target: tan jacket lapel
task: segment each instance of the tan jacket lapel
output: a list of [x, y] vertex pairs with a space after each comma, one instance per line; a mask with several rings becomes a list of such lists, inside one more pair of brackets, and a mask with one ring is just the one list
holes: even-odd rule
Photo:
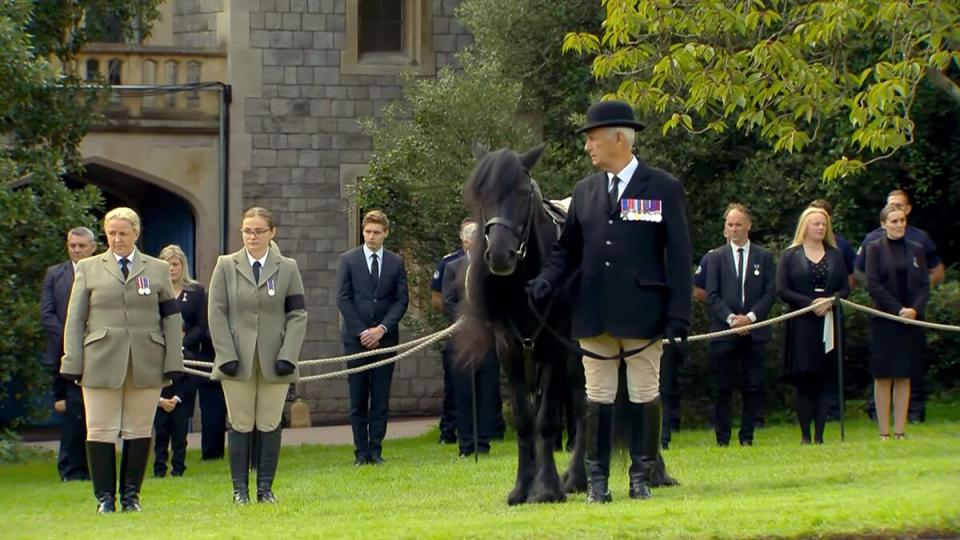
[[[246, 279], [257, 288], [256, 280], [254, 278], [251, 264], [249, 262], [245, 249], [242, 249], [234, 255], [232, 259], [236, 268], [238, 273], [242, 275]], [[264, 277], [262, 273], [260, 277]]]
[[105, 269], [108, 273], [116, 278], [119, 282], [124, 283], [124, 280], [120, 271], [119, 265], [112, 251], [109, 250], [101, 255], [101, 261]]
[[142, 273], [143, 273], [146, 267], [145, 258], [143, 254], [138, 250], [135, 255], [130, 270], [127, 281], [133, 280]]
[[279, 271], [280, 252], [279, 248], [275, 247], [275, 244], [271, 244], [268, 254], [264, 269], [261, 272], [261, 284], [266, 283], [269, 279], [274, 278]]

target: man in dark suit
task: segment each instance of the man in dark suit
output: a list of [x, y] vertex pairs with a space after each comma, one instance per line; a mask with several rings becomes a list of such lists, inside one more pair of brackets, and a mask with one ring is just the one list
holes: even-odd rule
[[[485, 356], [482, 363], [471, 370], [455, 364], [455, 352], [449, 348], [453, 342], [448, 341], [447, 350], [454, 361], [452, 368], [452, 375], [456, 405], [456, 430], [460, 458], [466, 458], [476, 451], [483, 455], [489, 453], [491, 440], [497, 437], [497, 424], [503, 421], [500, 409], [499, 374], [499, 366], [492, 350]], [[477, 233], [477, 225], [471, 221], [462, 228], [461, 235], [465, 255], [450, 262], [446, 267], [441, 288], [444, 314], [451, 323], [455, 321], [458, 315], [458, 308], [463, 296], [464, 279], [469, 263], [469, 252], [473, 239]], [[472, 413], [475, 395], [476, 424]]]
[[732, 393], [740, 374], [743, 409], [738, 437], [742, 446], [753, 445], [755, 423], [763, 402], [764, 352], [772, 333], [770, 327], [750, 330], [743, 327], [767, 318], [774, 299], [776, 271], [772, 254], [762, 247], [749, 241], [752, 217], [746, 206], [734, 203], [729, 205], [725, 213], [724, 236], [729, 243], [708, 253], [706, 289], [710, 314], [710, 331], [744, 328], [734, 335], [712, 340], [709, 345], [711, 366], [715, 389], [715, 430], [717, 445], [729, 446], [732, 425], [731, 414]]
[[51, 372], [55, 411], [63, 415], [58, 461], [58, 470], [62, 481], [89, 480], [85, 446], [86, 431], [82, 388], [60, 376], [60, 365], [63, 354], [63, 343], [64, 323], [77, 262], [94, 254], [97, 244], [95, 236], [91, 230], [85, 227], [78, 227], [68, 231], [66, 244], [70, 260], [47, 269], [41, 299], [41, 310], [42, 322], [47, 335], [47, 344], [44, 366]]
[[[365, 215], [361, 222], [364, 244], [341, 255], [337, 275], [338, 308], [343, 318], [341, 335], [346, 355], [399, 344], [399, 323], [408, 306], [407, 277], [403, 261], [400, 256], [384, 248], [383, 243], [389, 233], [389, 222], [387, 216], [379, 210], [372, 210]], [[355, 448], [355, 465], [382, 464], [382, 443], [387, 427], [389, 397], [394, 364], [390, 364], [349, 375], [350, 416]], [[366, 365], [389, 357], [389, 355], [378, 355], [348, 362], [350, 368]]]
[[672, 176], [637, 159], [632, 151], [636, 134], [644, 126], [636, 121], [629, 103], [610, 101], [593, 105], [586, 114], [587, 123], [578, 131], [586, 133], [585, 149], [600, 172], [577, 183], [562, 234], [554, 246], [542, 273], [528, 284], [531, 297], [542, 302], [577, 269], [581, 271], [579, 289], [573, 301], [573, 334], [583, 349], [612, 360], [595, 359], [586, 354], [583, 359], [587, 399], [585, 430], [588, 503], [605, 503], [612, 500], [608, 486], [614, 408], [621, 357], [625, 363], [633, 431], [630, 442], [630, 498], [650, 499], [651, 478], [658, 458], [663, 409], [659, 394], [659, 373], [663, 336], [680, 345], [687, 337], [691, 306], [691, 251], [684, 186]]

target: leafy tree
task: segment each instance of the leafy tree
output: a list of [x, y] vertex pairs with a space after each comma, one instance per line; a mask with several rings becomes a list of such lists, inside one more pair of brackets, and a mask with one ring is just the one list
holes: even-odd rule
[[61, 175], [81, 168], [77, 147], [89, 128], [99, 120], [98, 109], [104, 103], [107, 87], [104, 81], [84, 81], [62, 66], [71, 66], [75, 53], [81, 49], [97, 24], [81, 24], [88, 9], [110, 14], [127, 29], [136, 21], [142, 31], [156, 18], [158, 0], [78, 0], [67, 2], [8, 0], [0, 4], [0, 225], [5, 233], [0, 238], [0, 306], [0, 399], [14, 398], [37, 393], [46, 380], [36, 360], [45, 345], [39, 314], [39, 297], [45, 268], [64, 259], [65, 231], [79, 225], [95, 225], [90, 210], [100, 203], [99, 191], [91, 187], [70, 192], [60, 180]]
[[644, 113], [668, 114], [662, 132], [680, 128], [693, 133], [723, 133], [732, 127], [771, 143], [775, 151], [799, 152], [820, 136], [833, 134], [832, 122], [843, 120], [847, 127], [839, 140], [841, 153], [822, 173], [827, 180], [861, 171], [866, 165], [887, 157], [914, 141], [914, 104], [920, 84], [928, 78], [960, 104], [960, 87], [949, 75], [960, 62], [960, 6], [955, 2], [888, 0], [845, 0], [802, 2], [785, 0], [717, 1], [607, 0], [603, 32], [568, 32], [563, 49], [594, 55], [593, 74], [618, 84], [616, 94], [636, 104]]

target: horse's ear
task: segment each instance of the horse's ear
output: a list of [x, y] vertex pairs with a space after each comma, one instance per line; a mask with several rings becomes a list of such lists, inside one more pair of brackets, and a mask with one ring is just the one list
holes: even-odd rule
[[479, 161], [489, 153], [488, 148], [478, 142], [474, 142], [471, 147], [472, 153], [475, 159]]
[[543, 154], [545, 147], [545, 143], [542, 143], [524, 153], [518, 157], [525, 169], [530, 170], [533, 168]]

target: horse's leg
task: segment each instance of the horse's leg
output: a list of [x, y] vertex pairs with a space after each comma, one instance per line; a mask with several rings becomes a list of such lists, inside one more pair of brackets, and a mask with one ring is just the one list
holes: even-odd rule
[[657, 458], [651, 479], [651, 487], [666, 487], [679, 486], [680, 482], [676, 479], [667, 473], [665, 463], [663, 459], [662, 453], [658, 452]]
[[563, 390], [572, 394], [573, 410], [577, 424], [573, 449], [568, 467], [561, 477], [562, 486], [565, 493], [580, 493], [586, 491], [587, 484], [584, 460], [585, 450], [585, 424], [584, 420], [585, 406], [585, 387], [582, 362], [579, 357], [568, 356], [567, 369], [567, 388]]
[[540, 377], [539, 384], [541, 395], [538, 401], [536, 422], [535, 426], [536, 474], [528, 499], [529, 502], [558, 502], [567, 499], [561, 487], [554, 457], [555, 442], [560, 435], [560, 420], [559, 407], [562, 390], [564, 363], [556, 361], [563, 356], [553, 356], [546, 361], [540, 364]]
[[513, 408], [514, 423], [516, 432], [518, 453], [518, 462], [515, 486], [508, 496], [508, 504], [513, 505], [526, 503], [535, 472], [535, 463], [533, 437], [533, 413], [529, 400], [528, 388], [525, 382], [523, 364], [521, 359], [514, 355], [502, 364], [511, 388]]

